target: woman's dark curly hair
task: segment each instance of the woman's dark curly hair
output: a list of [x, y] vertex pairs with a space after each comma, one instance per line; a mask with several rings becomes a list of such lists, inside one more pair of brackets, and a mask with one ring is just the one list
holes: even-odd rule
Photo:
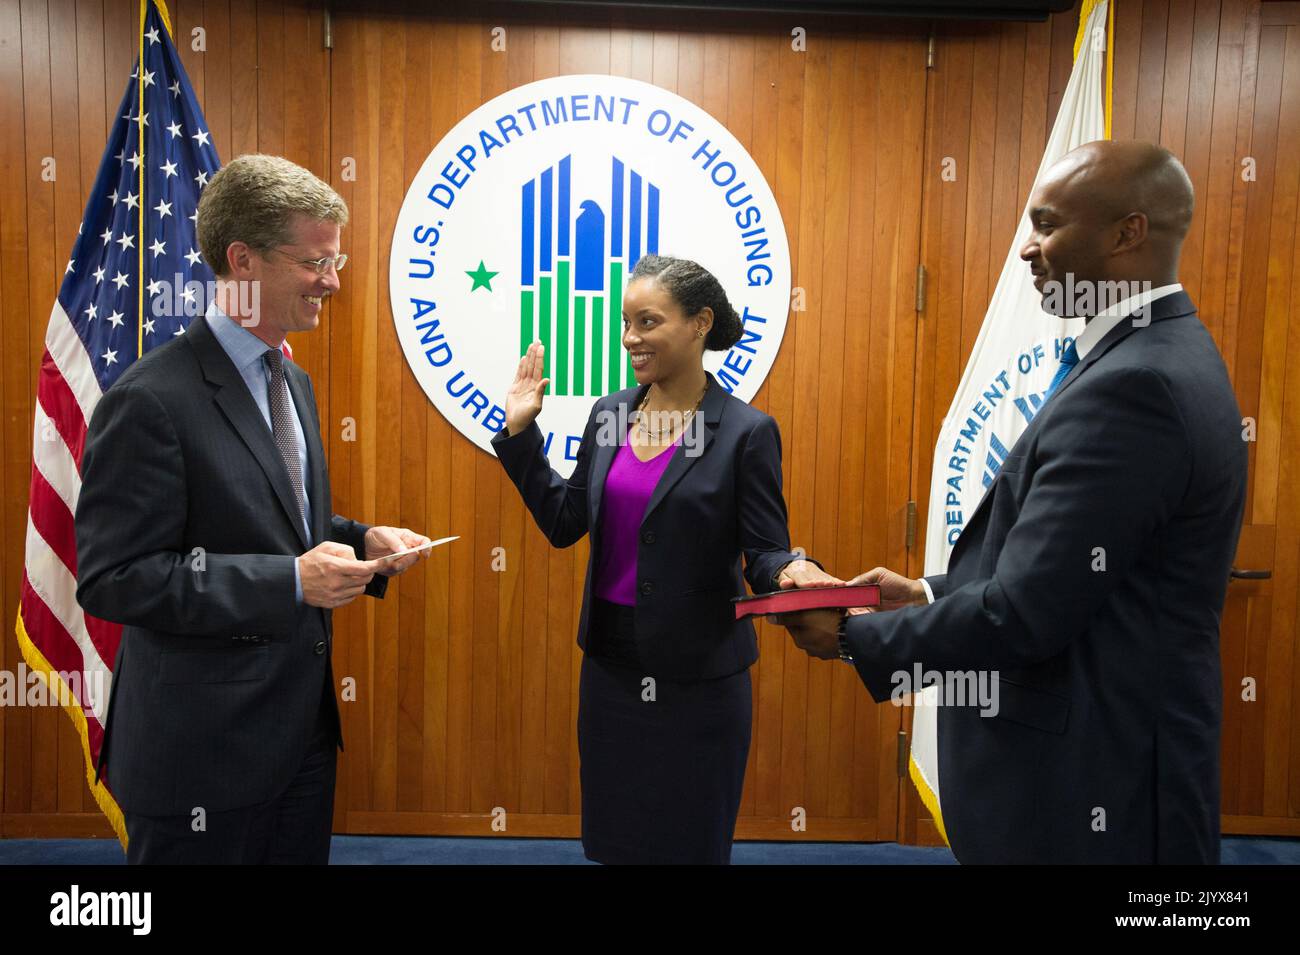
[[730, 303], [724, 290], [713, 274], [695, 262], [678, 258], [656, 255], [644, 255], [638, 261], [628, 281], [640, 278], [655, 278], [689, 317], [695, 316], [705, 307], [711, 308], [714, 319], [712, 327], [705, 340], [705, 349], [724, 351], [731, 348], [742, 336], [742, 320]]

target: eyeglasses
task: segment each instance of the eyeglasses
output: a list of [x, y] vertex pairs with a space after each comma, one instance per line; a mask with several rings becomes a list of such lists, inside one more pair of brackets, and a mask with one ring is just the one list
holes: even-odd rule
[[314, 260], [298, 259], [278, 249], [272, 249], [300, 264], [309, 265], [320, 275], [325, 275], [332, 265], [336, 272], [342, 271], [348, 260], [348, 254], [342, 253], [333, 257], [324, 257]]

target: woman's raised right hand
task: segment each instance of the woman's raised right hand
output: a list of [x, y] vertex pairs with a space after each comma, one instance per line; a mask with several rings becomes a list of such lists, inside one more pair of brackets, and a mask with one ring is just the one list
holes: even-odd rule
[[512, 436], [527, 428], [536, 418], [541, 411], [544, 393], [551, 380], [542, 376], [544, 361], [544, 346], [539, 342], [533, 342], [520, 360], [515, 378], [506, 397], [505, 412], [507, 432]]

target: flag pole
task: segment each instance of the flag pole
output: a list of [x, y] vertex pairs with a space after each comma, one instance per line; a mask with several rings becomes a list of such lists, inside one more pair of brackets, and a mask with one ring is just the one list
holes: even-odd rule
[[1104, 120], [1105, 138], [1109, 140], [1113, 139], [1112, 130], [1113, 103], [1114, 27], [1114, 15], [1116, 0], [1110, 0], [1107, 12], [1107, 30], [1106, 67], [1104, 111]]
[[141, 0], [140, 8], [139, 43], [139, 56], [137, 66], [137, 135], [140, 164], [137, 170], [138, 176], [140, 201], [138, 217], [137, 244], [138, 275], [137, 290], [137, 358], [143, 357], [144, 294], [146, 262], [144, 254], [145, 242], [145, 226], [148, 208], [145, 194], [146, 164], [144, 112], [145, 32], [149, 0]]

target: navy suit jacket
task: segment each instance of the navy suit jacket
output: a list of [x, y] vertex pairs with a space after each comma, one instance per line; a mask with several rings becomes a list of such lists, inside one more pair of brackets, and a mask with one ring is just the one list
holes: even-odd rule
[[[346, 543], [363, 557], [366, 526], [331, 514], [330, 491], [314, 394], [307, 374], [290, 361], [283, 368], [306, 437], [313, 540], [308, 541], [282, 458], [247, 386], [212, 331], [201, 316], [179, 337], [138, 360], [103, 396], [91, 417], [82, 464], [83, 485], [76, 512], [78, 600], [87, 613], [125, 625], [114, 668], [101, 762], [117, 801], [126, 811], [146, 815], [190, 814], [195, 807], [220, 812], [265, 802], [283, 793], [301, 763], [324, 698], [338, 721], [330, 666], [331, 612], [295, 602], [294, 558], [325, 539]], [[381, 597], [388, 580], [377, 574], [366, 592]]]
[[[688, 454], [685, 442], [677, 447], [647, 506], [638, 541], [635, 622], [637, 647], [648, 674], [681, 680], [704, 680], [737, 673], [757, 660], [756, 636], [750, 620], [735, 621], [731, 597], [745, 595], [745, 578], [756, 593], [770, 591], [779, 568], [799, 556], [790, 551], [785, 502], [782, 495], [780, 434], [774, 419], [725, 392], [709, 374], [708, 389], [690, 427], [703, 429], [696, 454]], [[567, 482], [550, 467], [537, 423], [511, 437], [504, 429], [493, 438], [495, 452], [542, 531], [554, 547], [568, 547], [590, 532], [592, 539], [577, 640], [586, 649], [595, 566], [599, 564], [601, 502], [606, 476], [625, 434], [617, 433], [617, 443], [597, 439], [603, 420], [627, 422], [649, 386], [640, 386], [606, 396], [595, 402], [581, 441], [574, 470]]]
[[1219, 855], [1220, 617], [1243, 512], [1247, 459], [1241, 416], [1222, 358], [1185, 292], [1152, 303], [1149, 327], [1122, 320], [1079, 362], [1015, 444], [955, 545], [946, 576], [930, 578], [937, 600], [928, 606], [849, 618], [845, 632], [861, 678], [877, 701], [890, 697], [892, 675], [919, 663], [929, 671], [998, 670], [998, 715], [983, 717], [975, 706], [944, 706], [938, 710], [939, 782], [944, 822], [954, 853], [961, 862], [1089, 863], [1217, 863]]

